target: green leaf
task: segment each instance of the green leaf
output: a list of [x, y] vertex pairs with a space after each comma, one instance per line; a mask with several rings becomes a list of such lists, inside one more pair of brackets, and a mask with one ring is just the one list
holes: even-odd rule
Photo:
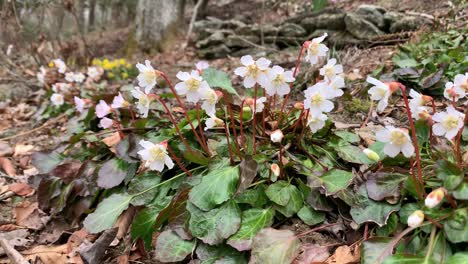
[[468, 242], [468, 208], [465, 207], [454, 211], [454, 215], [444, 222], [444, 228], [445, 234], [447, 238], [450, 242], [455, 243]]
[[420, 263], [429, 264], [435, 264], [434, 262], [429, 260], [429, 262], [423, 262], [425, 261], [424, 257], [417, 256], [411, 255], [400, 254], [396, 254], [387, 258], [383, 261], [383, 264], [422, 264]]
[[157, 260], [165, 263], [170, 262], [176, 262], [184, 260], [192, 251], [195, 245], [195, 241], [187, 241], [182, 239], [176, 234], [171, 230], [166, 230], [159, 235], [157, 241], [155, 251], [155, 257]]
[[[444, 235], [443, 232], [439, 232], [436, 237], [435, 240], [430, 258], [434, 263], [446, 263], [448, 260], [452, 255], [452, 251], [450, 245], [446, 240]], [[425, 250], [425, 255], [427, 254], [429, 245], [428, 245]], [[467, 261], [468, 263], [468, 258]]]
[[423, 144], [429, 141], [429, 137], [431, 127], [426, 120], [419, 120], [415, 122], [416, 136], [417, 134], [418, 144], [424, 145]]
[[253, 238], [257, 233], [260, 230], [265, 227], [271, 226], [273, 222], [274, 211], [270, 208], [266, 209], [260, 209], [254, 208], [244, 211], [242, 214], [241, 226], [239, 230], [232, 236], [228, 239], [227, 244], [228, 244], [240, 251], [250, 250], [252, 244]]
[[289, 183], [285, 181], [278, 181], [268, 187], [266, 191], [266, 194], [270, 200], [281, 206], [286, 206], [288, 203], [291, 197], [291, 192], [293, 188], [296, 188], [294, 186]]
[[398, 217], [396, 213], [392, 213], [388, 219], [386, 225], [382, 227], [378, 227], [376, 231], [377, 235], [380, 236], [385, 237], [389, 236], [395, 231], [398, 226]]
[[418, 62], [414, 59], [400, 59], [402, 60], [396, 59], [394, 58], [393, 62], [399, 67], [401, 68], [410, 67], [414, 67], [418, 66]]
[[436, 169], [437, 177], [442, 180], [443, 180], [444, 187], [449, 190], [452, 190], [458, 187], [463, 180], [463, 172], [459, 169], [457, 165], [453, 163], [446, 160], [441, 160], [436, 163]]
[[313, 10], [317, 12], [322, 10], [327, 6], [328, 2], [328, 0], [313, 0]]
[[321, 212], [319, 212], [306, 205], [301, 208], [297, 214], [298, 216], [305, 224], [310, 225], [315, 225], [321, 223], [325, 220], [325, 213]]
[[132, 239], [140, 238], [144, 241], [146, 249], [150, 249], [152, 240], [152, 234], [156, 231], [155, 226], [156, 221], [159, 214], [170, 202], [172, 197], [169, 196], [162, 199], [157, 200], [146, 208], [143, 209], [137, 213], [132, 223], [131, 230], [131, 235]]
[[452, 192], [453, 197], [460, 200], [468, 200], [468, 182], [463, 182], [459, 187]]
[[394, 173], [379, 172], [375, 173], [372, 173], [368, 178], [366, 182], [366, 186], [369, 197], [374, 200], [380, 201], [386, 198], [394, 198], [398, 199], [400, 196], [401, 183], [407, 179], [410, 175], [399, 174], [401, 173]]
[[189, 194], [189, 201], [199, 208], [205, 211], [209, 211], [218, 205], [230, 199], [236, 190], [239, 177], [239, 166], [230, 167], [225, 168], [219, 168], [211, 170], [208, 174], [202, 177], [202, 181], [191, 190]]
[[419, 205], [415, 203], [408, 203], [404, 205], [403, 205], [399, 211], [398, 213], [400, 218], [400, 222], [405, 225], [407, 224], [408, 218], [414, 211], [419, 210], [420, 210]]
[[196, 253], [200, 261], [201, 259], [201, 264], [247, 264], [247, 261], [244, 255], [231, 247], [225, 245], [211, 246], [201, 243], [197, 246]]
[[208, 68], [204, 70], [203, 71], [202, 76], [204, 80], [206, 80], [212, 89], [213, 88], [218, 87], [228, 92], [229, 93], [239, 96], [239, 95], [232, 85], [231, 79], [230, 79], [228, 74], [224, 72], [212, 68]]
[[376, 202], [372, 200], [367, 197], [367, 193], [364, 185], [361, 185], [358, 191], [361, 197], [359, 204], [351, 208], [350, 213], [354, 221], [358, 224], [362, 224], [366, 222], [373, 222], [377, 224], [382, 227], [387, 223], [387, 220], [391, 213], [400, 209], [400, 204], [391, 205], [385, 202]]
[[217, 245], [233, 234], [239, 229], [241, 221], [241, 212], [237, 204], [232, 199], [221, 206], [221, 207], [205, 212], [197, 208], [191, 204], [187, 204], [187, 209], [190, 213], [189, 228], [193, 236], [194, 236], [200, 239], [205, 243], [212, 245]]
[[297, 187], [293, 185], [289, 185], [291, 186], [287, 187], [289, 199], [288, 203], [284, 206], [278, 205], [274, 205], [274, 209], [278, 211], [287, 217], [291, 217], [301, 209], [303, 205], [303, 198], [301, 193], [297, 188]]
[[278, 230], [271, 228], [266, 228], [258, 232], [253, 241], [250, 263], [260, 263], [277, 264], [292, 263], [299, 253], [299, 251], [301, 244], [299, 240], [291, 230]]
[[112, 227], [122, 212], [127, 209], [133, 196], [126, 194], [113, 194], [105, 199], [100, 203], [95, 211], [86, 217], [83, 223], [84, 227], [91, 233], [97, 233], [105, 230]]
[[206, 165], [209, 163], [210, 159], [203, 154], [203, 153], [197, 150], [193, 149], [191, 150], [193, 151], [185, 151], [184, 150], [183, 155], [185, 159], [194, 163], [202, 165]]
[[392, 240], [389, 238], [384, 238], [374, 237], [364, 241], [361, 247], [361, 263], [364, 264], [375, 264], [382, 263], [383, 259], [388, 256], [392, 252], [385, 252], [385, 251], [387, 244]]
[[246, 190], [241, 194], [236, 197], [235, 200], [238, 203], [243, 203], [248, 204], [254, 207], [260, 208], [268, 202], [268, 198], [265, 193], [265, 187], [263, 184], [259, 185], [255, 188]]
[[319, 179], [322, 184], [323, 188], [325, 189], [326, 193], [327, 196], [331, 195], [339, 191], [344, 189], [351, 183], [353, 178], [353, 174], [350, 172], [342, 170], [336, 169], [332, 169], [321, 176]]
[[148, 171], [143, 174], [136, 177], [132, 179], [133, 180], [129, 183], [128, 192], [129, 194], [133, 195], [141, 192], [147, 190], [147, 191], [141, 194], [136, 196], [132, 199], [131, 204], [136, 206], [145, 205], [149, 203], [153, 200], [155, 196], [158, 191], [158, 188], [151, 188], [160, 183], [161, 179], [155, 172]]
[[338, 155], [345, 161], [357, 164], [370, 164], [374, 163], [374, 162], [370, 160], [367, 156], [359, 147], [348, 144], [343, 146], [338, 146], [335, 148], [337, 152]]
[[468, 263], [468, 252], [458, 252], [450, 257], [445, 264], [464, 264]]
[[109, 189], [118, 185], [128, 176], [133, 177], [136, 171], [136, 167], [135, 164], [131, 164], [121, 159], [114, 158], [104, 163], [104, 165], [99, 169], [97, 181], [98, 186], [105, 189]]
[[40, 173], [48, 173], [50, 172], [63, 161], [64, 157], [59, 153], [55, 151], [53, 151], [49, 153], [43, 152], [37, 152], [32, 155], [32, 160], [31, 162], [33, 166], [37, 168]]
[[360, 142], [360, 139], [358, 135], [354, 133], [348, 131], [342, 130], [340, 131], [336, 131], [335, 134], [336, 135], [341, 138], [347, 142], [352, 143], [356, 143]]
[[139, 142], [142, 138], [142, 137], [134, 134], [130, 134], [122, 140], [117, 144], [115, 148], [116, 152], [116, 156], [121, 159], [131, 163], [139, 162], [140, 161], [139, 157], [137, 153], [140, 148], [139, 143]]

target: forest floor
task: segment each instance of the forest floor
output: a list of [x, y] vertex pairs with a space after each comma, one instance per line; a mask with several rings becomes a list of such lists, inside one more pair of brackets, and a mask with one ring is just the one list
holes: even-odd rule
[[[0, 230], [9, 243], [21, 251], [22, 255], [29, 259], [33, 259], [38, 256], [53, 263], [81, 263], [77, 259], [68, 259], [69, 247], [74, 247], [80, 243], [69, 239], [71, 232], [79, 239], [83, 239], [78, 221], [73, 225], [53, 219], [39, 209], [34, 189], [25, 184], [30, 176], [37, 174], [37, 170], [31, 165], [31, 155], [38, 151], [52, 150], [65, 140], [65, 132], [67, 128], [67, 118], [65, 114], [49, 119], [43, 119], [38, 113], [48, 101], [42, 89], [32, 88], [27, 93], [8, 102], [0, 102]], [[338, 51], [339, 60], [343, 64], [347, 78], [351, 83], [348, 87], [351, 94], [358, 94], [366, 75], [382, 65], [392, 66], [391, 59], [397, 49], [395, 45], [369, 48], [348, 47]], [[301, 5], [311, 1], [297, 0], [288, 2], [287, 6], [279, 5], [271, 7], [262, 5], [262, 1], [233, 1], [218, 8], [214, 6], [206, 12], [225, 19], [235, 14], [242, 14], [256, 22], [265, 22], [287, 17], [300, 10]], [[192, 68], [197, 60], [193, 46], [183, 47], [185, 35], [181, 34], [174, 48], [163, 53], [148, 55], [144, 54], [134, 55], [129, 61], [133, 63], [149, 58], [160, 70], [168, 72], [170, 77], [174, 78], [177, 70]], [[448, 14], [450, 8], [440, 1], [411, 0], [377, 1], [363, 1], [337, 1], [337, 6], [347, 9], [351, 9], [363, 3], [381, 5], [390, 10], [406, 11], [423, 13], [439, 18]], [[333, 119], [344, 126], [360, 127], [369, 114], [365, 109], [350, 113], [341, 101]], [[134, 263], [144, 263], [141, 254], [124, 254], [125, 248], [121, 245], [115, 245], [107, 256], [108, 263], [125, 263], [130, 259]], [[331, 263], [359, 262], [359, 253], [352, 244], [344, 247], [340, 247], [330, 259]], [[214, 67], [231, 73], [239, 64], [239, 58], [229, 57], [208, 62]], [[295, 63], [298, 48], [294, 51], [289, 49], [281, 51], [277, 54], [277, 61]], [[28, 83], [35, 82], [36, 67], [17, 66], [17, 72], [21, 72]], [[325, 244], [341, 244], [336, 239], [322, 236], [318, 233], [311, 233], [311, 240], [320, 240]], [[0, 80], [11, 78], [11, 72], [0, 68]], [[304, 231], [309, 227], [296, 224], [289, 228]], [[1, 257], [4, 252], [0, 249], [0, 263], [10, 263], [6, 256]], [[13, 64], [23, 61], [20, 55], [14, 55]], [[129, 82], [124, 82], [114, 85], [115, 88]], [[115, 54], [105, 54], [109, 57], [119, 57]], [[416, 33], [411, 41], [416, 41], [418, 37]], [[398, 122], [399, 116], [390, 117]], [[12, 185], [16, 188], [15, 192], [11, 191]], [[391, 110], [384, 115], [390, 115]], [[252, 5], [258, 5], [254, 9]]]

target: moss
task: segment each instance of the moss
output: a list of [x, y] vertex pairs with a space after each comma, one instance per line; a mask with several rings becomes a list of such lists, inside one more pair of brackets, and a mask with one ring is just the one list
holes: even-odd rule
[[370, 107], [370, 101], [355, 97], [352, 97], [350, 96], [349, 100], [346, 101], [345, 106], [346, 110], [351, 114], [359, 113], [360, 112], [367, 113]]

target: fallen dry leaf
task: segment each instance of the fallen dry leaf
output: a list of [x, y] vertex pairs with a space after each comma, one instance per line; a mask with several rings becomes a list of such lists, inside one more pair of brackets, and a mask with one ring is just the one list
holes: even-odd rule
[[33, 145], [26, 145], [18, 144], [20, 145], [16, 145], [15, 147], [13, 156], [15, 157], [19, 156], [28, 155], [32, 154], [35, 148]]
[[23, 196], [29, 196], [33, 195], [35, 191], [32, 187], [25, 183], [12, 183], [14, 184], [9, 185], [9, 190], [13, 192], [18, 195]]
[[12, 162], [8, 158], [2, 157], [0, 157], [0, 168], [2, 168], [5, 173], [9, 176], [16, 176], [16, 171], [15, 167]]
[[49, 218], [43, 211], [38, 208], [38, 202], [32, 203], [26, 201], [14, 208], [13, 210], [16, 220], [16, 225], [24, 226], [33, 229], [40, 229], [48, 222]]
[[304, 245], [302, 248], [303, 252], [298, 256], [296, 264], [305, 264], [318, 263], [323, 262], [328, 259], [330, 255], [329, 251], [329, 247], [325, 246], [322, 246], [310, 244], [308, 245]]
[[128, 264], [129, 262], [129, 256], [127, 255], [120, 255], [122, 256], [118, 256], [117, 259], [117, 264]]
[[122, 213], [119, 217], [114, 225], [114, 227], [118, 227], [118, 231], [116, 237], [116, 239], [120, 239], [124, 237], [125, 233], [126, 234], [135, 214], [136, 211], [135, 207], [132, 206]]
[[101, 140], [109, 147], [110, 147], [112, 152], [116, 152], [115, 151], [113, 147], [117, 145], [121, 140], [122, 138], [118, 132], [116, 132], [111, 135]]
[[345, 245], [337, 248], [332, 256], [326, 260], [326, 263], [335, 264], [359, 263], [360, 259], [359, 247], [355, 246], [353, 252], [352, 250], [349, 246]]
[[33, 248], [20, 253], [28, 260], [33, 261], [34, 264], [36, 260], [39, 259], [44, 263], [51, 264], [62, 264], [67, 263], [67, 244], [55, 246], [50, 246], [40, 245]]
[[6, 232], [16, 230], [21, 228], [20, 226], [13, 224], [4, 224], [6, 225], [1, 225], [0, 227], [0, 231], [2, 232]]
[[9, 144], [4, 141], [0, 141], [0, 157], [8, 156], [12, 154], [13, 152], [13, 151]]

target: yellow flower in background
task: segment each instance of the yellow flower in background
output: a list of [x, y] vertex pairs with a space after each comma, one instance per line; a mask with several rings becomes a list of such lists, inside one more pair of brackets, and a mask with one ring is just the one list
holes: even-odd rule
[[114, 73], [110, 72], [106, 74], [108, 75], [107, 76], [110, 78], [114, 78], [115, 77]]
[[121, 77], [122, 75], [122, 79], [127, 79], [129, 76], [127, 72], [122, 72]]
[[55, 65], [53, 61], [50, 61], [48, 65], [50, 68], [53, 68]]
[[119, 64], [122, 65], [126, 65], [127, 64], [125, 59], [119, 59]]
[[133, 66], [129, 63], [128, 63], [124, 66], [128, 69], [132, 67]]
[[96, 59], [96, 58], [92, 60], [92, 65], [99, 66], [101, 66], [102, 63], [100, 59]]

